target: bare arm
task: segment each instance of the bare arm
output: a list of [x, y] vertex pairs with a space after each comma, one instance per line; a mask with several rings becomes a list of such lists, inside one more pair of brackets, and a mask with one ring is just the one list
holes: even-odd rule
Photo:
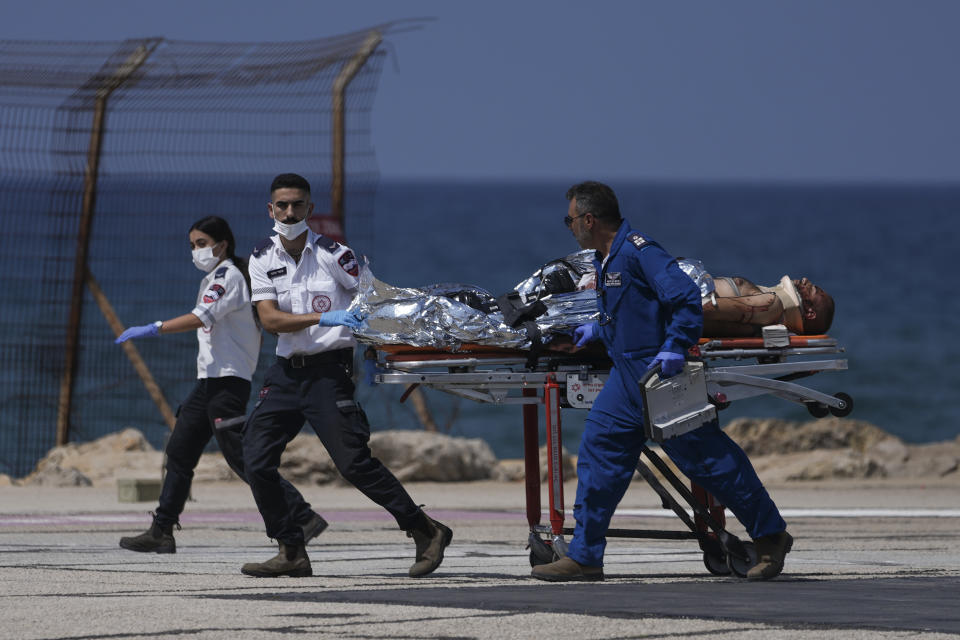
[[264, 329], [272, 333], [292, 333], [318, 324], [322, 313], [294, 314], [282, 311], [278, 307], [276, 299], [259, 300], [256, 305], [260, 321]]
[[200, 319], [192, 313], [188, 313], [163, 322], [159, 332], [161, 334], [179, 333], [198, 329], [203, 325]]

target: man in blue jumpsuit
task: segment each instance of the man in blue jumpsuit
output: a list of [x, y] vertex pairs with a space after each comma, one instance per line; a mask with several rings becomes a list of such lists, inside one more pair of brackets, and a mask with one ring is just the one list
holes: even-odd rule
[[[574, 508], [575, 528], [566, 558], [534, 568], [532, 576], [548, 581], [603, 580], [603, 557], [610, 520], [634, 473], [644, 440], [642, 399], [638, 381], [648, 369], [659, 364], [664, 378], [682, 371], [686, 351], [700, 339], [703, 321], [699, 290], [679, 268], [675, 259], [653, 240], [632, 230], [621, 216], [616, 196], [609, 186], [595, 182], [585, 182], [572, 186], [565, 195], [570, 202], [565, 222], [583, 249], [595, 249], [599, 321], [576, 329], [577, 347], [600, 338], [614, 364], [609, 379], [588, 414], [579, 452], [577, 493]], [[769, 579], [778, 575], [793, 541], [779, 512], [762, 485], [744, 451], [712, 422], [686, 434], [663, 442], [662, 448], [686, 476], [714, 495], [736, 515], [755, 542], [759, 562], [747, 572], [750, 579]]]

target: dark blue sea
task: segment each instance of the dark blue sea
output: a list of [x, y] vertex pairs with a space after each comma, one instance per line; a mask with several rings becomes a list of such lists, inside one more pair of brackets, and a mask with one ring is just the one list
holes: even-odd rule
[[[956, 248], [960, 233], [960, 185], [824, 184], [711, 184], [614, 182], [623, 213], [635, 228], [660, 242], [671, 254], [700, 259], [714, 275], [739, 275], [761, 284], [774, 284], [783, 275], [806, 276], [833, 295], [837, 308], [832, 334], [845, 348], [850, 370], [819, 374], [803, 382], [827, 393], [846, 392], [854, 398], [853, 418], [866, 420], [912, 443], [955, 439], [960, 433], [960, 347], [955, 330], [960, 316]], [[578, 249], [564, 222], [566, 182], [382, 182], [365, 206], [373, 212], [347, 225], [351, 245], [366, 256], [379, 279], [404, 287], [451, 281], [478, 285], [499, 296], [545, 263]], [[53, 443], [59, 368], [75, 242], [72, 218], [55, 212], [78, 210], [75, 191], [51, 192], [49, 217], [16, 214], [22, 191], [15, 185], [9, 189], [11, 208], [3, 213], [8, 232], [0, 238], [6, 280], [2, 317], [3, 370], [0, 375], [0, 472], [22, 476]], [[125, 325], [142, 324], [190, 312], [201, 276], [192, 265], [185, 237], [191, 220], [201, 217], [182, 208], [224, 215], [234, 228], [239, 247], [249, 248], [271, 232], [262, 185], [256, 183], [185, 189], [178, 200], [166, 190], [113, 177], [101, 189], [89, 264]], [[131, 425], [140, 429], [159, 447], [168, 432], [89, 295], [84, 310], [80, 366], [71, 439], [82, 442]], [[427, 399], [436, 422], [452, 435], [484, 438], [499, 457], [521, 457], [520, 407], [485, 405], [428, 390]], [[196, 343], [192, 333], [139, 341], [137, 345], [174, 408], [194, 384]], [[421, 428], [411, 407], [399, 402], [399, 386], [360, 387], [358, 395], [375, 429]], [[810, 420], [803, 406], [768, 397], [739, 401], [720, 415], [724, 421], [742, 415]], [[576, 450], [585, 412], [567, 409], [563, 416], [566, 447]], [[255, 389], [276, 342], [266, 336]], [[32, 453], [14, 458], [8, 449], [27, 447]], [[43, 183], [28, 193], [46, 193], [51, 186]]]
[[[711, 184], [647, 184], [613, 183], [624, 215], [635, 228], [657, 240], [674, 255], [699, 258], [715, 275], [740, 275], [761, 284], [774, 284], [783, 274], [808, 277], [834, 296], [837, 311], [831, 333], [845, 348], [850, 370], [819, 374], [802, 382], [827, 393], [845, 391], [854, 398], [855, 410], [849, 417], [869, 421], [909, 442], [932, 442], [960, 436], [960, 347], [955, 332], [960, 316], [956, 243], [960, 240], [960, 187], [925, 185]], [[376, 199], [376, 234], [370, 256], [372, 268], [381, 280], [405, 286], [445, 281], [477, 284], [499, 295], [544, 263], [578, 249], [561, 219], [566, 214], [565, 183], [462, 184], [382, 183]], [[457, 435], [485, 438], [500, 457], [520, 456], [520, 410], [516, 407], [483, 405], [428, 392], [436, 420]], [[362, 389], [360, 395], [375, 426], [402, 425], [415, 421], [410, 411], [395, 401], [398, 389]], [[770, 397], [739, 401], [721, 413], [722, 421], [739, 416], [779, 417], [794, 420], [812, 419], [803, 406]], [[565, 445], [575, 451], [585, 412], [567, 409], [563, 414]]]

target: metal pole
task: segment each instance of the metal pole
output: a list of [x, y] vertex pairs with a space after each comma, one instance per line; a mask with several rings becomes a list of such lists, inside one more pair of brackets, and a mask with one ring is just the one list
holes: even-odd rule
[[332, 170], [331, 193], [331, 213], [337, 223], [345, 232], [344, 215], [344, 195], [345, 181], [344, 177], [345, 145], [345, 92], [348, 85], [382, 41], [382, 35], [377, 31], [371, 31], [353, 58], [345, 64], [333, 85]]
[[[526, 516], [531, 531], [541, 523], [541, 496], [540, 479], [538, 413], [537, 404], [524, 404], [522, 408], [525, 481], [526, 505]], [[523, 388], [522, 395], [526, 398], [538, 396], [535, 388]]]
[[71, 297], [71, 306], [67, 329], [65, 363], [59, 392], [56, 444], [63, 445], [68, 442], [73, 393], [77, 363], [84, 285], [86, 275], [93, 214], [95, 206], [99, 164], [106, 113], [106, 106], [109, 96], [140, 67], [159, 44], [158, 40], [146, 45], [140, 45], [110, 77], [106, 78], [96, 93], [91, 133], [84, 179], [83, 207], [78, 237]]

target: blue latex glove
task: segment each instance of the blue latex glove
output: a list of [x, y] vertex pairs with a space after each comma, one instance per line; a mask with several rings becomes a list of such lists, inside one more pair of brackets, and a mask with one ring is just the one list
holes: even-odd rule
[[648, 369], [654, 368], [657, 364], [661, 364], [661, 369], [660, 378], [668, 378], [678, 374], [682, 371], [685, 361], [684, 356], [673, 352], [663, 351], [658, 353]]
[[159, 327], [154, 323], [148, 325], [129, 327], [115, 340], [115, 344], [119, 344], [134, 338], [151, 337], [155, 337], [159, 335]]
[[590, 342], [597, 339], [597, 323], [588, 323], [577, 327], [574, 332], [574, 343], [576, 347], [583, 347]]
[[359, 312], [343, 310], [334, 310], [322, 313], [320, 320], [318, 321], [318, 325], [327, 327], [344, 326], [354, 330], [360, 327], [365, 316]]

